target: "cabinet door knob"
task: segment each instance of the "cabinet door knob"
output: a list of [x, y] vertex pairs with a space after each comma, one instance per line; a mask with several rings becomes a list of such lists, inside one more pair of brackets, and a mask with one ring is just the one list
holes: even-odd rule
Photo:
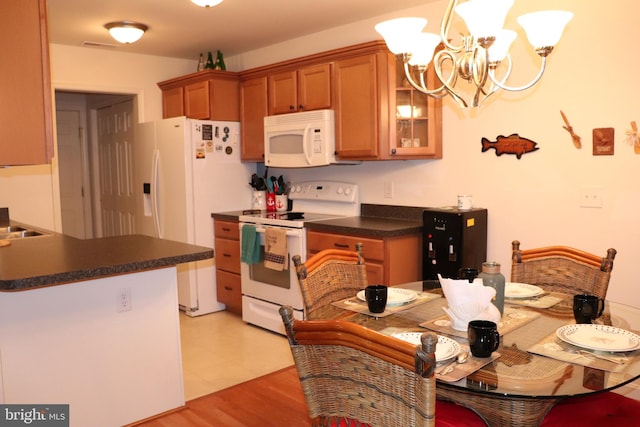
[[398, 152], [397, 151], [394, 147], [391, 151], [391, 154], [394, 155]]
[[304, 107], [301, 103], [298, 107], [299, 110], [303, 110], [304, 108]]
[[295, 110], [295, 106], [294, 105], [290, 105], [289, 109], [290, 107], [290, 110], [294, 111], [292, 110]]

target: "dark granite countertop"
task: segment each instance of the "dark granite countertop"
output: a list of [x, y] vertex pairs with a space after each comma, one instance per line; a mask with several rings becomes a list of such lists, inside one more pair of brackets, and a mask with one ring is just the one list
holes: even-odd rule
[[57, 285], [146, 270], [160, 268], [213, 257], [213, 250], [209, 248], [145, 236], [137, 235], [81, 240], [55, 233], [49, 235], [11, 240], [11, 246], [0, 247], [0, 291], [20, 291], [47, 286]]
[[421, 234], [423, 227], [422, 221], [417, 221], [372, 217], [358, 216], [332, 219], [305, 223], [305, 227], [310, 230], [341, 234], [348, 234], [362, 236], [382, 238], [411, 234]]
[[[305, 227], [310, 230], [341, 234], [346, 234], [381, 238], [412, 234], [421, 234], [423, 229], [422, 214], [424, 208], [403, 206], [364, 204], [361, 205], [361, 216], [337, 218], [326, 220], [305, 222]], [[211, 213], [212, 218], [223, 220], [237, 221], [242, 211]]]
[[416, 207], [366, 204], [362, 203], [361, 208], [361, 216], [354, 217], [339, 218], [321, 221], [305, 223], [307, 229], [333, 233], [382, 238], [411, 234], [421, 234], [423, 229], [422, 214], [424, 208]]

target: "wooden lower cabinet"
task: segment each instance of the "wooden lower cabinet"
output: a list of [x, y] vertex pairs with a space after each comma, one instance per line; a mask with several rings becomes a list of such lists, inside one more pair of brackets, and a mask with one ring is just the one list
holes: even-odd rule
[[226, 305], [226, 310], [235, 314], [242, 315], [242, 301], [240, 267], [240, 256], [239, 223], [234, 221], [228, 221], [214, 220], [215, 247], [216, 283], [218, 301]]
[[375, 238], [353, 235], [339, 234], [307, 230], [307, 258], [324, 249], [340, 249], [354, 251], [356, 243], [362, 243], [367, 271], [367, 279], [370, 284], [384, 284], [390, 286], [416, 281], [422, 279], [421, 238], [420, 234], [414, 234], [384, 238]]
[[242, 305], [241, 282], [240, 275], [235, 274], [220, 270], [216, 270], [217, 292], [218, 301], [224, 303], [226, 306], [226, 310], [230, 312], [242, 316]]

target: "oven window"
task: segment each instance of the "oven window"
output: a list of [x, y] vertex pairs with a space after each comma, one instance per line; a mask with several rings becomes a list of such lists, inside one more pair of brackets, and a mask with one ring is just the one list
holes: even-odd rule
[[[267, 284], [285, 289], [290, 289], [291, 285], [290, 280], [291, 275], [289, 269], [280, 271], [264, 267], [264, 245], [260, 245], [260, 261], [257, 263], [249, 265], [249, 271], [251, 280], [259, 283]], [[292, 268], [292, 262], [288, 253], [289, 261], [289, 268]]]

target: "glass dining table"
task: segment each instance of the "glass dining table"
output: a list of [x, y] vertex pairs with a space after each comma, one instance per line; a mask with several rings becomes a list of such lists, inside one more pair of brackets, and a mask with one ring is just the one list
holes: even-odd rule
[[[640, 342], [635, 345], [640, 331], [640, 309], [609, 301], [605, 302], [604, 313], [591, 325], [576, 325], [573, 316], [573, 295], [545, 293], [534, 297], [506, 300], [504, 313], [498, 327], [501, 340], [499, 348], [488, 359], [469, 357], [467, 362], [461, 363], [447, 361], [436, 367], [437, 391], [438, 398], [455, 402], [474, 410], [491, 426], [537, 426], [552, 407], [562, 399], [616, 389], [640, 377]], [[317, 317], [324, 319], [341, 319], [360, 324], [377, 331], [404, 339], [430, 330], [439, 334], [439, 340], [456, 352], [468, 350], [466, 331], [455, 331], [442, 308], [448, 306], [437, 281], [419, 281], [396, 286], [415, 291], [418, 298], [403, 305], [390, 307], [378, 316], [369, 313], [361, 295], [324, 307]], [[593, 330], [595, 340], [604, 339], [598, 344], [592, 347], [589, 335]], [[615, 342], [620, 339], [626, 344], [618, 349]], [[604, 342], [611, 336], [614, 340], [614, 344]]]

